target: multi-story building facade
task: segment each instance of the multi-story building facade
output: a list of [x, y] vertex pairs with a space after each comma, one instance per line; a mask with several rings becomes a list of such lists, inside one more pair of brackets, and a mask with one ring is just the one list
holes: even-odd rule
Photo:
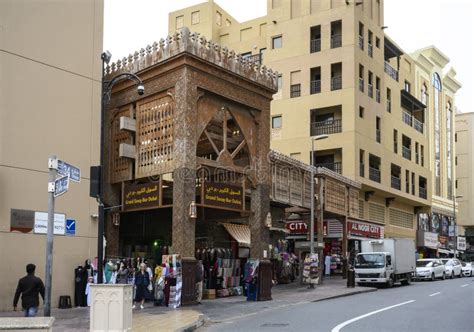
[[456, 151], [455, 163], [456, 173], [455, 185], [457, 198], [458, 206], [459, 211], [457, 215], [457, 225], [461, 227], [460, 233], [466, 237], [467, 244], [467, 249], [470, 257], [474, 257], [474, 181], [473, 177], [474, 173], [474, 112], [467, 113], [459, 113], [455, 115], [456, 129], [455, 139]]
[[[11, 310], [18, 279], [26, 274], [25, 265], [33, 262], [37, 267], [36, 274], [44, 280], [46, 255], [45, 216], [48, 206], [48, 158], [53, 155], [81, 168], [81, 183], [71, 183], [68, 193], [56, 199], [56, 214], [54, 248], [52, 306], [57, 306], [59, 295], [70, 295], [74, 301], [75, 269], [88, 258], [95, 259], [97, 246], [97, 221], [90, 216], [97, 214], [97, 203], [89, 197], [89, 165], [98, 164], [99, 150], [101, 71], [100, 55], [102, 50], [103, 0], [86, 0], [69, 3], [58, 1], [21, 1], [7, 0], [0, 2], [0, 21], [2, 26], [0, 36], [0, 249], [0, 310]], [[67, 232], [65, 228], [66, 218], [76, 221], [69, 222]]]
[[[416, 237], [416, 214], [430, 212], [433, 193], [430, 155], [431, 119], [417, 93], [417, 63], [384, 33], [383, 0], [366, 1], [322, 0], [300, 1], [267, 0], [267, 15], [245, 22], [239, 22], [212, 1], [169, 13], [169, 32], [172, 33], [184, 26], [217, 43], [241, 53], [243, 59], [260, 63], [279, 72], [279, 90], [271, 104], [272, 148], [305, 162], [326, 167], [362, 183], [360, 199], [360, 218], [385, 225], [385, 236]], [[317, 152], [313, 157], [311, 151], [312, 139], [319, 135], [328, 135], [327, 139], [315, 141]]]

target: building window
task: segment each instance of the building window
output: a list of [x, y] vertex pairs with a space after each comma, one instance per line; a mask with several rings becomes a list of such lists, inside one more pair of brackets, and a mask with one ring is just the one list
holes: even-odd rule
[[376, 141], [379, 143], [381, 143], [381, 119], [380, 117], [376, 117]]
[[421, 166], [424, 167], [424, 146], [422, 145], [420, 145], [420, 156]]
[[371, 30], [368, 30], [368, 53], [369, 57], [373, 57], [373, 34]]
[[176, 29], [181, 29], [184, 25], [184, 16], [180, 16], [176, 17]]
[[394, 153], [397, 154], [398, 154], [398, 131], [395, 129], [394, 128], [393, 135], [393, 142], [394, 146], [393, 144]]
[[290, 98], [292, 98], [299, 97], [301, 94], [301, 84], [292, 84], [290, 87]]
[[405, 179], [406, 193], [409, 193], [410, 191], [410, 171], [408, 170], [406, 170], [405, 175]]
[[277, 85], [278, 91], [281, 91], [282, 87], [282, 74], [279, 74], [277, 78]]
[[364, 107], [360, 106], [359, 107], [359, 116], [360, 118], [364, 118], [364, 111], [365, 111]]
[[380, 87], [381, 83], [380, 85], [380, 78], [376, 76], [376, 91], [375, 89], [376, 95], [376, 100], [379, 104], [381, 102], [381, 98]]
[[310, 28], [310, 52], [313, 53], [321, 51], [321, 27], [319, 24], [318, 26], [314, 26]]
[[452, 110], [452, 106], [449, 101], [447, 105], [446, 120], [446, 153], [447, 175], [447, 198], [452, 200], [453, 192], [453, 165], [452, 140], [453, 136], [452, 131], [452, 118], [453, 114]]
[[340, 19], [339, 21], [331, 22], [331, 48], [337, 48], [342, 46], [342, 22]]
[[412, 172], [411, 175], [411, 191], [412, 195], [415, 195], [415, 173]]
[[387, 112], [391, 113], [391, 91], [388, 87], [386, 93], [386, 101], [387, 103], [386, 108]]
[[371, 98], [373, 98], [373, 74], [370, 70], [368, 73], [368, 96]]
[[277, 129], [282, 127], [282, 116], [280, 115], [278, 116], [273, 116], [272, 119], [272, 127], [273, 129]]
[[231, 21], [228, 19], [225, 20], [225, 25], [226, 27], [230, 27], [231, 25]]
[[363, 177], [365, 176], [365, 151], [361, 149], [360, 149], [359, 153], [360, 171], [360, 176]]
[[457, 133], [455, 133], [455, 142], [457, 142]]
[[220, 26], [222, 25], [222, 14], [220, 12], [216, 11], [216, 24]]
[[194, 11], [196, 12], [192, 12], [191, 17], [191, 23], [192, 25], [199, 24], [200, 22], [200, 11]]
[[310, 68], [310, 94], [314, 94], [322, 92], [321, 91], [321, 67]]
[[272, 37], [272, 49], [277, 49], [282, 48], [282, 36], [275, 36], [277, 37]]
[[419, 143], [417, 142], [415, 142], [415, 161], [417, 165], [419, 162]]
[[376, 37], [376, 47], [379, 48], [380, 48], [380, 38]]
[[365, 86], [364, 79], [364, 66], [360, 64], [359, 65], [359, 90], [362, 92], [364, 92], [364, 84]]
[[411, 86], [410, 82], [409, 82], [405, 80], [404, 85], [404, 90], [410, 93], [411, 91]]
[[362, 51], [364, 48], [364, 24], [360, 22], [359, 23], [359, 47]]

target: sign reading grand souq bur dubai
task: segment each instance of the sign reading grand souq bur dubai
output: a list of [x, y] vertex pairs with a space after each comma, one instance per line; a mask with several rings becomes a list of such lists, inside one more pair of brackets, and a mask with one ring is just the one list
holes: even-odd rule
[[238, 186], [221, 183], [209, 182], [205, 182], [204, 186], [203, 199], [203, 203], [204, 205], [236, 210], [243, 210], [243, 188]]
[[146, 184], [125, 184], [124, 188], [123, 205], [123, 210], [133, 210], [145, 208], [151, 208], [159, 206], [159, 185], [155, 183], [148, 183]]

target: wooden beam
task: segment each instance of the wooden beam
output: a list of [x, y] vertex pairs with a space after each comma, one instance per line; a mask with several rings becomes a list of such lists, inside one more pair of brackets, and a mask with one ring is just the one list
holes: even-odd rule
[[246, 142], [247, 141], [243, 140], [232, 153], [231, 155], [232, 159], [234, 159], [238, 152], [245, 146]]
[[211, 144], [213, 148], [217, 155], [220, 151], [217, 148], [213, 140], [207, 130], [205, 128], [204, 132], [206, 136]]

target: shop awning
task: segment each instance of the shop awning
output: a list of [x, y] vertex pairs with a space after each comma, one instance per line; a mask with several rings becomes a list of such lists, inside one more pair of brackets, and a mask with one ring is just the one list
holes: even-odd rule
[[250, 229], [248, 225], [235, 224], [229, 223], [223, 223], [223, 225], [231, 236], [238, 242], [240, 246], [249, 247], [250, 247]]

